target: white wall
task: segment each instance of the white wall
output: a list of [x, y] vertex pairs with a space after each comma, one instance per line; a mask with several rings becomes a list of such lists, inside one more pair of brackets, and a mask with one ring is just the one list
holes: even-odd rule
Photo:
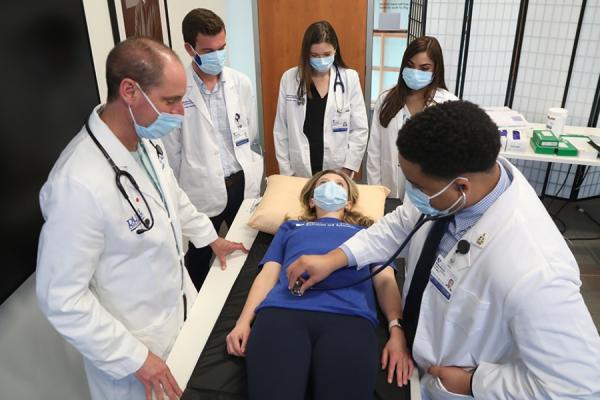
[[106, 1], [90, 0], [82, 0], [85, 12], [92, 52], [94, 66], [96, 73], [96, 78], [101, 102], [105, 102], [107, 91], [105, 75], [106, 70], [105, 66], [106, 58], [109, 52], [114, 46], [109, 14], [108, 5]]
[[255, 59], [254, 31], [253, 22], [252, 0], [227, 0], [225, 17], [227, 32], [227, 42], [229, 65], [247, 75], [251, 80], [253, 84], [253, 94], [256, 95], [257, 73]]
[[83, 400], [89, 398], [88, 390], [81, 356], [68, 344], [63, 340], [47, 321], [39, 309], [35, 297], [35, 273], [0, 306], [0, 382], [1, 398], [19, 400], [30, 399], [59, 400], [72, 399]]

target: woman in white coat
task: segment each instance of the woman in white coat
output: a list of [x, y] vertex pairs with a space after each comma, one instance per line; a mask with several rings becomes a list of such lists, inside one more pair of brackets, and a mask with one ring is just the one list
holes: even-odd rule
[[384, 185], [391, 190], [390, 197], [403, 199], [404, 195], [405, 178], [398, 164], [398, 154], [395, 142], [399, 131], [403, 126], [407, 119], [422, 111], [427, 107], [449, 101], [458, 99], [447, 90], [444, 75], [444, 64], [442, 50], [438, 41], [434, 37], [424, 36], [413, 40], [405, 50], [401, 65], [401, 72], [396, 86], [381, 94], [376, 103], [372, 121], [367, 153], [367, 180], [370, 185]]
[[348, 69], [343, 61], [337, 36], [329, 21], [319, 21], [310, 25], [305, 32], [302, 45], [299, 65], [286, 71], [281, 78], [277, 110], [273, 133], [280, 174], [310, 177], [315, 173], [325, 169], [339, 169], [351, 176], [360, 169], [368, 138], [368, 126], [366, 110], [358, 74], [355, 70]]
[[[402, 168], [407, 178], [407, 202], [367, 230], [359, 232], [337, 249], [323, 256], [304, 256], [288, 267], [288, 279], [292, 283], [306, 271], [309, 276], [300, 291], [306, 290], [341, 266], [363, 265], [392, 255], [424, 214], [446, 216], [419, 229], [404, 252], [407, 262], [403, 299], [402, 323], [421, 375], [421, 391], [424, 399], [436, 400], [473, 398], [482, 399], [600, 399], [600, 337], [580, 292], [581, 281], [576, 260], [535, 192], [521, 173], [505, 159], [497, 158], [500, 142], [496, 126], [483, 111], [472, 103], [456, 101], [430, 108], [411, 119], [399, 134], [398, 146]], [[438, 144], [428, 150], [425, 145], [437, 137]]]

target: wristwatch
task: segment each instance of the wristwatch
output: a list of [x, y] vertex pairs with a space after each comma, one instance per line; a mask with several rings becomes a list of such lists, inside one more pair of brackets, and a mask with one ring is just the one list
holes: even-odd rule
[[397, 327], [403, 330], [404, 330], [403, 321], [401, 318], [397, 318], [399, 319], [394, 319], [389, 322], [388, 327], [388, 329], [391, 333], [392, 328]]

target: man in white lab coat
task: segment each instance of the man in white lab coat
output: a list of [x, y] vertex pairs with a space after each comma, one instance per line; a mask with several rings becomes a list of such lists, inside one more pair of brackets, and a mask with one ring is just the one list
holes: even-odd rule
[[54, 327], [83, 355], [92, 399], [150, 399], [153, 391], [158, 400], [166, 393], [171, 399], [179, 398], [181, 391], [164, 361], [197, 294], [183, 265], [182, 236], [189, 237], [199, 247], [210, 245], [223, 261], [228, 253], [244, 247], [218, 237], [207, 216], [198, 212], [178, 185], [162, 151], [160, 138], [181, 124], [186, 81], [184, 69], [177, 57], [169, 48], [150, 39], [126, 39], [108, 54], [107, 65], [108, 100], [106, 104], [95, 107], [83, 128], [62, 152], [40, 194], [41, 210], [46, 221], [40, 234], [36, 289], [40, 308]]
[[407, 180], [405, 204], [368, 229], [356, 235], [339, 248], [323, 256], [304, 256], [288, 268], [288, 277], [292, 285], [305, 271], [309, 276], [302, 286], [303, 291], [337, 269], [349, 264], [363, 266], [390, 257], [407, 237], [423, 214], [440, 216], [435, 222], [427, 222], [415, 235], [404, 254], [407, 260], [406, 277], [403, 293], [403, 319], [393, 326], [405, 330], [421, 375], [421, 391], [425, 399], [456, 399], [472, 396], [478, 399], [600, 399], [600, 338], [581, 295], [579, 269], [572, 253], [532, 188], [521, 173], [505, 159], [497, 157], [500, 145], [497, 127], [481, 109], [468, 102], [456, 101], [431, 107], [409, 120], [399, 133], [397, 143], [400, 154], [400, 163]]
[[[190, 64], [187, 68], [187, 86], [184, 98], [185, 116], [182, 127], [164, 140], [169, 160], [179, 184], [199, 211], [208, 214], [217, 232], [224, 221], [230, 228], [243, 199], [258, 197], [263, 173], [263, 159], [257, 142], [257, 117], [256, 104], [249, 78], [240, 72], [224, 66], [226, 55], [226, 32], [222, 19], [213, 12], [206, 9], [193, 9], [184, 17], [182, 28], [186, 50], [190, 57]], [[186, 264], [196, 288], [200, 288], [205, 279], [212, 253], [209, 247], [199, 248], [192, 242], [186, 256]]]

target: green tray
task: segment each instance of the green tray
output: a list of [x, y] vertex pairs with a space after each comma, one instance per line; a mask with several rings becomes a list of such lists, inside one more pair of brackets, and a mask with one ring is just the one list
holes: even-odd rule
[[530, 144], [534, 152], [538, 154], [555, 154], [556, 150], [556, 147], [547, 147], [539, 146], [536, 142], [533, 137], [530, 140]]
[[558, 145], [557, 150], [557, 155], [560, 156], [576, 156], [578, 155], [578, 151], [576, 147], [572, 145], [569, 141], [565, 139], [561, 139], [561, 140]]

